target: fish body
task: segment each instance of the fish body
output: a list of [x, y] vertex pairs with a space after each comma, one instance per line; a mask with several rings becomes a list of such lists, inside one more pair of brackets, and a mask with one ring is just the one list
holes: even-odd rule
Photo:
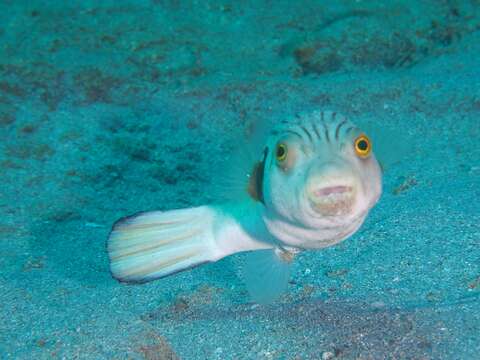
[[147, 212], [119, 220], [114, 226], [108, 240], [108, 248], [112, 275], [119, 280], [126, 282], [143, 282], [153, 280], [208, 262], [215, 261], [238, 252], [255, 251], [245, 278], [251, 293], [260, 292], [260, 302], [275, 298], [283, 291], [288, 280], [288, 267], [296, 253], [303, 250], [325, 248], [346, 239], [359, 229], [371, 209], [378, 201], [382, 192], [381, 169], [373, 153], [371, 141], [366, 134], [343, 116], [334, 112], [315, 111], [284, 120], [277, 128], [271, 131], [259, 160], [251, 165], [243, 196], [235, 201], [178, 210]]

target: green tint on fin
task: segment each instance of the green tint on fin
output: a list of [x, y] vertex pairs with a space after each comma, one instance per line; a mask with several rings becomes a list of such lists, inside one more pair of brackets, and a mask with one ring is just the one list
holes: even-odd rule
[[[264, 304], [272, 303], [280, 297], [286, 290], [289, 278], [291, 262], [291, 258], [277, 255], [279, 250], [273, 249], [267, 250], [259, 250], [248, 253], [245, 262], [243, 270], [243, 279], [252, 300], [257, 303]], [[285, 261], [284, 259], [290, 260]]]
[[259, 186], [263, 181], [263, 165], [265, 156], [264, 151], [269, 132], [269, 126], [265, 123], [261, 121], [255, 123], [255, 129], [247, 134], [243, 132], [238, 134], [233, 151], [227, 154], [222, 154], [223, 159], [218, 165], [211, 169], [216, 178], [211, 190], [211, 193], [215, 201], [220, 202], [241, 200], [248, 198], [258, 201], [262, 201], [263, 195], [259, 193]]

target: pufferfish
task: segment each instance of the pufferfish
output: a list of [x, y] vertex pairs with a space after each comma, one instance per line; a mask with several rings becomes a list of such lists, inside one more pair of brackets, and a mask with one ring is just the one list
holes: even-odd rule
[[288, 268], [296, 254], [303, 250], [324, 248], [337, 244], [357, 231], [381, 196], [382, 188], [382, 171], [372, 149], [372, 144], [367, 134], [343, 116], [335, 112], [325, 111], [315, 111], [298, 115], [289, 120], [285, 120], [275, 129], [270, 132], [259, 160], [251, 166], [244, 188], [244, 195], [237, 200], [216, 204], [166, 211], [143, 212], [119, 220], [114, 224], [107, 243], [111, 273], [118, 281], [130, 283], [142, 283], [157, 279], [241, 252], [249, 252], [253, 255], [247, 263], [244, 278], [253, 299], [260, 303], [273, 301], [285, 290], [288, 280]]

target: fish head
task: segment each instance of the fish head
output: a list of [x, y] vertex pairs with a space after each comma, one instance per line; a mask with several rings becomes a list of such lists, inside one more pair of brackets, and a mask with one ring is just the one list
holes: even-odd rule
[[332, 112], [315, 112], [299, 117], [297, 124], [285, 126], [274, 132], [267, 143], [264, 161], [263, 198], [265, 206], [265, 221], [271, 233], [286, 244], [306, 248], [322, 247], [345, 238], [358, 229], [369, 211], [379, 199], [382, 191], [382, 173], [373, 151], [373, 145], [368, 135], [344, 117]]

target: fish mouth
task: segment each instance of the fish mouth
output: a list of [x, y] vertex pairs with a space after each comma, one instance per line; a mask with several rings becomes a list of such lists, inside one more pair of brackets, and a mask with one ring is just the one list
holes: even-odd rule
[[352, 187], [350, 186], [342, 185], [338, 185], [336, 186], [332, 186], [320, 188], [313, 191], [313, 195], [317, 197], [332, 196], [330, 195], [343, 194], [341, 195], [347, 194], [353, 191]]
[[334, 216], [343, 215], [352, 212], [353, 207], [355, 200], [355, 190], [353, 186], [347, 185], [336, 185], [334, 186], [329, 186], [321, 187], [311, 190], [308, 194], [309, 203], [313, 210], [318, 213], [325, 216]]

